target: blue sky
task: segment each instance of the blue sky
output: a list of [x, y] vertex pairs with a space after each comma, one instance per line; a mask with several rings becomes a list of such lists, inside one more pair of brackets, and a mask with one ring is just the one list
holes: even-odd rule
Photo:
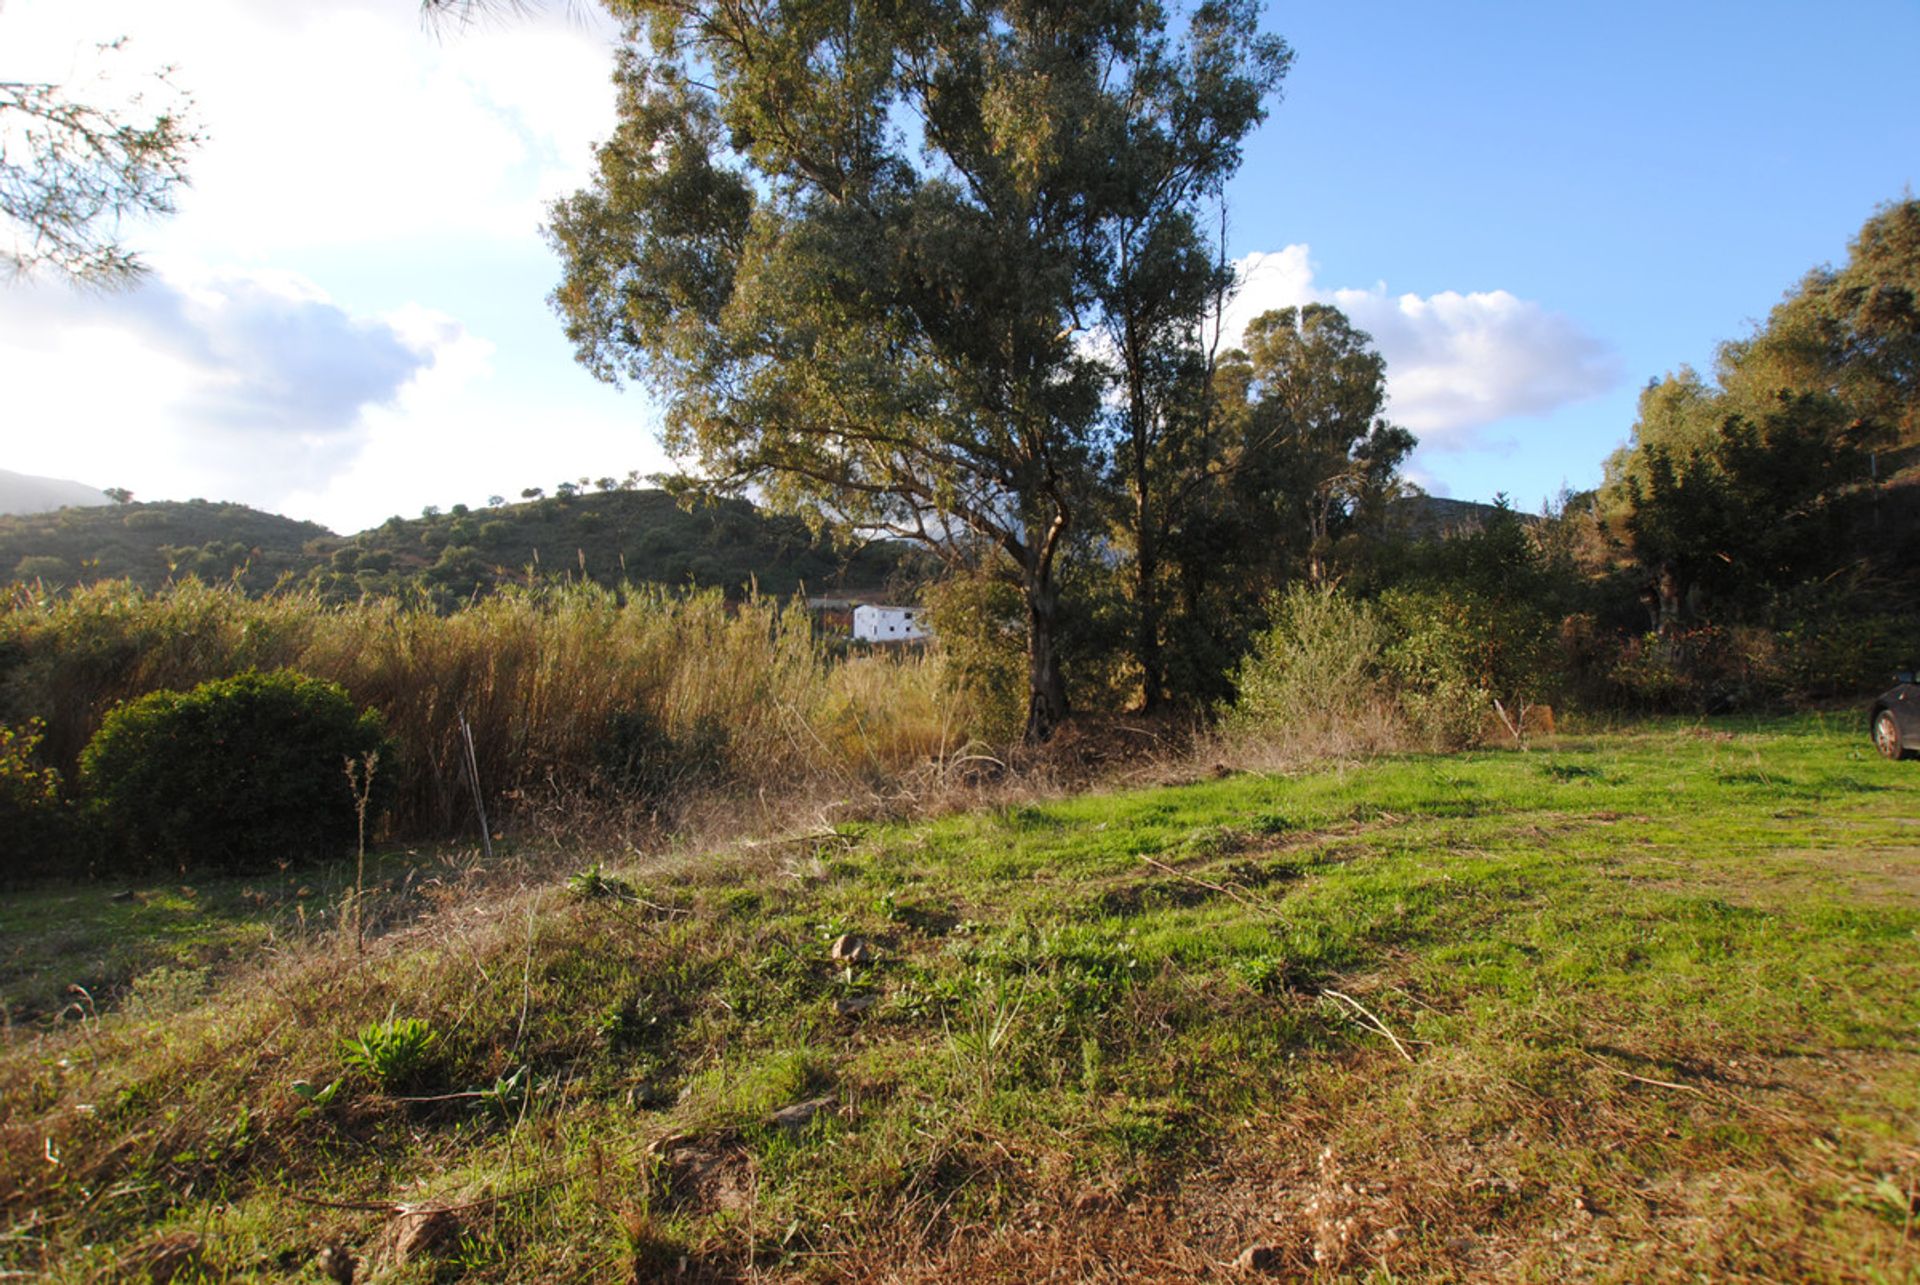
[[1592, 486], [1603, 458], [1630, 431], [1638, 388], [1681, 362], [1710, 367], [1716, 343], [1743, 333], [1814, 265], [1843, 259], [1847, 241], [1877, 205], [1920, 183], [1920, 109], [1914, 104], [1920, 4], [1897, 3], [1366, 4], [1273, 5], [1268, 23], [1297, 49], [1283, 104], [1249, 148], [1235, 195], [1238, 252], [1307, 243], [1322, 283], [1361, 287], [1384, 281], [1389, 294], [1504, 290], [1570, 320], [1617, 355], [1619, 380], [1606, 391], [1544, 413], [1499, 419], [1461, 434], [1430, 434], [1417, 467], [1454, 496], [1482, 499], [1503, 488], [1530, 507], [1566, 482]]
[[[577, 478], [663, 468], [645, 395], [601, 387], [577, 367], [544, 300], [559, 271], [536, 233], [544, 202], [579, 185], [611, 119], [609, 31], [581, 8], [464, 32], [424, 33], [413, 0], [196, 0], [0, 0], [0, 78], [83, 79], [95, 70], [89, 43], [129, 35], [103, 83], [125, 88], [146, 68], [172, 62], [210, 135], [177, 218], [136, 232], [157, 272], [134, 294], [78, 296], [50, 282], [0, 287], [0, 380], [8, 408], [0, 467], [132, 488], [141, 498], [234, 498], [351, 531], [401, 513]], [[1638, 387], [1684, 361], [1703, 366], [1813, 265], [1842, 258], [1847, 239], [1874, 208], [1920, 180], [1920, 114], [1910, 102], [1920, 6], [1454, 4], [1274, 5], [1267, 21], [1298, 53], [1281, 105], [1251, 144], [1232, 195], [1232, 251], [1250, 273], [1237, 315], [1315, 298], [1337, 302], [1375, 335], [1388, 359], [1393, 413], [1423, 437], [1411, 473], [1435, 492], [1482, 500], [1503, 489], [1529, 509], [1565, 483], [1587, 487], [1630, 428]]]

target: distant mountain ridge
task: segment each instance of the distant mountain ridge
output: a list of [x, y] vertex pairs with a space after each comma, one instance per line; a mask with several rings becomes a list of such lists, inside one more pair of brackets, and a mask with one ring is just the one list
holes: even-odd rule
[[102, 491], [76, 481], [36, 476], [0, 469], [0, 515], [23, 515], [47, 512], [70, 506], [103, 506], [113, 504], [113, 500]]
[[[842, 548], [794, 518], [763, 512], [745, 500], [723, 500], [686, 507], [658, 489], [568, 494], [474, 509], [461, 505], [409, 519], [397, 517], [354, 536], [342, 537], [320, 526], [228, 502], [102, 503], [0, 518], [0, 582], [19, 580], [61, 587], [123, 577], [150, 589], [190, 575], [215, 584], [232, 581], [257, 594], [289, 579], [338, 599], [417, 593], [444, 608], [528, 579], [588, 579], [609, 587], [625, 582], [718, 588], [737, 596], [751, 588], [782, 599], [805, 587], [811, 595], [872, 598], [904, 576], [914, 580], [915, 553], [896, 542]], [[1408, 538], [1427, 540], [1478, 528], [1495, 509], [1492, 505], [1414, 494], [1394, 502], [1391, 524]]]
[[[1405, 534], [1415, 539], [1428, 540], [1479, 529], [1489, 516], [1499, 511], [1495, 504], [1439, 497], [1417, 492], [1403, 496], [1392, 503], [1390, 513]], [[1536, 515], [1516, 510], [1523, 522], [1537, 521]]]
[[290, 578], [341, 600], [368, 594], [420, 593], [446, 607], [530, 578], [589, 579], [606, 586], [626, 582], [719, 588], [737, 596], [750, 588], [783, 598], [805, 585], [810, 591], [876, 592], [898, 571], [907, 551], [893, 543], [841, 548], [793, 518], [764, 513], [745, 500], [722, 500], [686, 508], [658, 489], [562, 495], [477, 509], [428, 510], [418, 519], [395, 518], [352, 537], [342, 537], [324, 528], [235, 504], [204, 501], [132, 503], [0, 517], [0, 580], [38, 581], [54, 588], [123, 577], [150, 589], [189, 575], [211, 582], [235, 581], [250, 592], [262, 592]]

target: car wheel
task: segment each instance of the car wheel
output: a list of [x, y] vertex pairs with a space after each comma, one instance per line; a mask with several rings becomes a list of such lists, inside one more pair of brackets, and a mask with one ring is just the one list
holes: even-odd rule
[[1873, 737], [1876, 747], [1883, 756], [1891, 760], [1898, 760], [1904, 757], [1907, 751], [1896, 719], [1890, 710], [1881, 710], [1875, 716], [1873, 724]]

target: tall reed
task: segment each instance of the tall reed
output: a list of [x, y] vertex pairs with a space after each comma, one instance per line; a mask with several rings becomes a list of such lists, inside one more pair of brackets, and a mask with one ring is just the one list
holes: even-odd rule
[[397, 779], [396, 825], [404, 834], [454, 834], [471, 825], [471, 803], [464, 792], [459, 717], [469, 719], [484, 787], [496, 807], [526, 796], [584, 796], [594, 788], [598, 752], [615, 715], [646, 714], [674, 738], [718, 727], [724, 734], [724, 779], [739, 789], [773, 791], [827, 781], [874, 780], [952, 752], [969, 739], [968, 702], [948, 684], [938, 654], [835, 661], [803, 609], [762, 598], [730, 604], [717, 592], [676, 592], [653, 587], [600, 588], [590, 584], [512, 589], [447, 615], [416, 602], [377, 598], [340, 606], [298, 589], [256, 598], [189, 580], [151, 593], [123, 583], [98, 584], [53, 596], [16, 589], [0, 608], [0, 722], [46, 721], [46, 758], [67, 774], [107, 710], [156, 688], [182, 688], [249, 668], [288, 667], [341, 683], [360, 703], [380, 709], [400, 750], [399, 763], [381, 765]]

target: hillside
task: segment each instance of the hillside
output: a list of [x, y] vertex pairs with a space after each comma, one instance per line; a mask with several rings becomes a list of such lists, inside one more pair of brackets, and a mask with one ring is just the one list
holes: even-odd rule
[[719, 588], [736, 595], [755, 584], [762, 593], [786, 598], [804, 585], [812, 589], [876, 589], [886, 582], [902, 562], [903, 547], [887, 543], [843, 552], [797, 519], [765, 513], [743, 499], [723, 500], [687, 508], [661, 490], [613, 491], [546, 498], [470, 511], [463, 505], [416, 519], [395, 518], [346, 542], [313, 577], [328, 592], [392, 592], [416, 585], [440, 599], [455, 601], [533, 576], [584, 577], [608, 587], [624, 581]]
[[53, 587], [124, 577], [148, 588], [191, 575], [210, 582], [223, 582], [244, 570], [244, 582], [249, 588], [266, 589], [286, 574], [305, 575], [337, 538], [320, 525], [272, 515], [240, 504], [199, 501], [131, 503], [0, 518], [0, 577], [42, 581]]
[[470, 511], [463, 506], [413, 519], [397, 518], [353, 537], [237, 504], [204, 501], [136, 503], [0, 518], [0, 576], [63, 586], [123, 577], [148, 588], [191, 575], [212, 583], [236, 579], [250, 591], [264, 591], [289, 576], [338, 598], [420, 591], [448, 605], [528, 576], [585, 577], [608, 587], [623, 580], [720, 588], [736, 595], [755, 583], [762, 592], [785, 597], [800, 588], [876, 591], [902, 566], [903, 549], [886, 543], [842, 552], [796, 519], [764, 514], [742, 499], [683, 509], [664, 491], [645, 490], [558, 497]]
[[771, 841], [607, 858], [508, 850], [491, 869], [470, 854], [389, 852], [370, 862], [371, 929], [363, 957], [337, 919], [351, 864], [251, 878], [23, 892], [0, 903], [0, 999], [10, 1018], [0, 1056], [0, 1185], [19, 1233], [0, 1239], [0, 1272], [25, 1279], [316, 1279], [351, 1255], [373, 1280], [1525, 1280], [1913, 1280], [1920, 1112], [1920, 892], [1911, 857], [1920, 772], [1866, 755], [1858, 732], [1808, 721], [1650, 727], [1496, 754], [1410, 755], [1281, 775], [1237, 773], [1173, 788], [1028, 801], [916, 823], [811, 825]]
[[[1434, 540], [1479, 528], [1489, 516], [1499, 510], [1492, 504], [1428, 495], [1416, 489], [1394, 501], [1389, 511], [1389, 521], [1399, 534], [1414, 540]], [[1533, 515], [1521, 512], [1522, 519], [1532, 521]]]
[[0, 516], [48, 512], [67, 506], [98, 506], [110, 504], [112, 500], [100, 490], [75, 481], [41, 477], [0, 469]]

